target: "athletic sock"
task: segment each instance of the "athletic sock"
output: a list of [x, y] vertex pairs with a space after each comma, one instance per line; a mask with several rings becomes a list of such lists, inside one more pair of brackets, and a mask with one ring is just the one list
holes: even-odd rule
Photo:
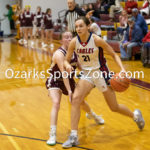
[[77, 130], [71, 130], [71, 135], [78, 137], [77, 136]]

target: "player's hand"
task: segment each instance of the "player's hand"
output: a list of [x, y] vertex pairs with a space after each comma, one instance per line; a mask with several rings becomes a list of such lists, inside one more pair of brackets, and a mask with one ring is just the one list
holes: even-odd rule
[[72, 96], [73, 94], [71, 90], [69, 90], [68, 93], [70, 104], [72, 101]]
[[65, 67], [67, 72], [70, 73], [75, 70], [74, 69], [69, 63], [66, 67]]
[[126, 77], [126, 70], [123, 68], [120, 73], [121, 78], [122, 77]]

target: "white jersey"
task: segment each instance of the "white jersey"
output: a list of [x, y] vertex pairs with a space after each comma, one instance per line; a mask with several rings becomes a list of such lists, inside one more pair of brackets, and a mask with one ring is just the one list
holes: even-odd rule
[[80, 63], [83, 70], [92, 70], [100, 68], [102, 68], [106, 66], [106, 61], [103, 55], [103, 49], [99, 47], [96, 46], [94, 40], [92, 33], [90, 33], [90, 35], [86, 43], [82, 43], [78, 35], [77, 34], [76, 45], [75, 50], [78, 57]]
[[91, 30], [92, 28], [92, 32], [99, 36], [101, 36], [101, 30], [99, 26], [98, 27], [97, 23], [92, 23], [90, 27]]

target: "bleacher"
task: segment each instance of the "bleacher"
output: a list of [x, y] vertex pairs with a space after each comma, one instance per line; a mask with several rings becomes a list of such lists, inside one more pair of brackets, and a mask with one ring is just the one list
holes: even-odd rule
[[[117, 30], [116, 32], [117, 27], [121, 26], [120, 25], [119, 20], [119, 15], [121, 14], [116, 13], [115, 15], [114, 22], [108, 21], [110, 20], [109, 15], [110, 14], [100, 14], [100, 19], [102, 19], [98, 22], [97, 23], [100, 27], [101, 28], [101, 32], [102, 38], [107, 39], [108, 44], [112, 46], [115, 51], [116, 52], [120, 52], [120, 42], [114, 38], [117, 36]], [[134, 56], [140, 52], [140, 48], [142, 47], [137, 47], [133, 48], [133, 50], [132, 55]], [[54, 39], [59, 40], [60, 38], [60, 32], [54, 32], [53, 37]], [[138, 5], [138, 8], [141, 8], [143, 4], [143, 1], [137, 1]], [[125, 2], [120, 2], [122, 7], [125, 8]], [[145, 19], [150, 19], [150, 16], [146, 16]], [[150, 30], [150, 25], [148, 25], [148, 30]]]

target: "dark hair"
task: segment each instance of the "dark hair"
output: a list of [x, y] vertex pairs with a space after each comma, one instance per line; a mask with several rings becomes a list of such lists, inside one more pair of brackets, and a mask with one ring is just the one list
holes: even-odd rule
[[75, 22], [79, 20], [83, 20], [84, 23], [88, 26], [90, 23], [89, 19], [83, 16], [80, 17], [75, 20]]
[[91, 22], [95, 22], [96, 21], [92, 18], [90, 18]]
[[88, 6], [88, 7], [90, 10], [89, 5], [93, 6], [92, 7], [93, 10], [94, 8], [94, 4], [93, 3], [89, 3]]
[[8, 4], [7, 3], [6, 8], [10, 9], [12, 7]]
[[46, 13], [47, 15], [50, 10], [51, 12], [51, 9], [49, 7], [46, 11]]
[[37, 6], [37, 10], [39, 8], [41, 11], [41, 6]]

